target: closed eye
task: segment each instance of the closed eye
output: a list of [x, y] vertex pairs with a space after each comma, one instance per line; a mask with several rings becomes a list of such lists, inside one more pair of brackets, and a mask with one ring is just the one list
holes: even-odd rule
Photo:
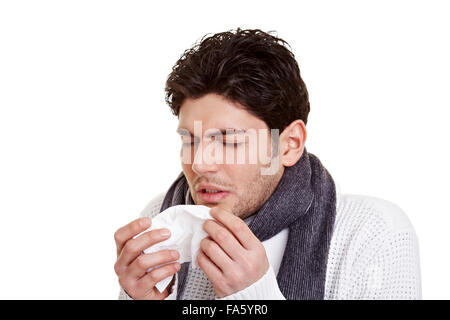
[[244, 143], [242, 142], [223, 142], [223, 145], [231, 147], [232, 146], [236, 147], [241, 145]]

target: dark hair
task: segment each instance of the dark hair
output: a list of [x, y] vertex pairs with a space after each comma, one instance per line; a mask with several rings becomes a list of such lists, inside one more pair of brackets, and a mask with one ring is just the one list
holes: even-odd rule
[[173, 114], [178, 116], [181, 105], [186, 98], [199, 98], [208, 93], [216, 93], [231, 101], [240, 103], [252, 114], [264, 121], [270, 129], [278, 129], [282, 132], [293, 120], [300, 119], [306, 124], [310, 106], [307, 89], [301, 77], [298, 65], [293, 54], [286, 46], [287, 42], [270, 34], [257, 29], [245, 30], [238, 28], [234, 33], [233, 30], [204, 37], [190, 49], [186, 50], [176, 63], [166, 81], [166, 101], [172, 110]]

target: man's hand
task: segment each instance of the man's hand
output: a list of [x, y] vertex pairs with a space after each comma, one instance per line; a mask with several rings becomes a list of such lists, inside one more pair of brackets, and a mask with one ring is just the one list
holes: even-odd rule
[[223, 297], [239, 291], [249, 286], [258, 280], [265, 274], [269, 267], [268, 261], [264, 247], [257, 237], [253, 234], [244, 221], [230, 212], [220, 207], [213, 207], [210, 212], [213, 217], [224, 226], [212, 220], [207, 220], [202, 227], [210, 236], [202, 240], [197, 258], [197, 262], [199, 266], [207, 275], [213, 286], [217, 297]]
[[[151, 218], [140, 218], [117, 230], [114, 236], [117, 249], [117, 260], [114, 266], [120, 284], [130, 297], [134, 299], [163, 300], [170, 294], [166, 288], [161, 294], [154, 285], [169, 276], [173, 275], [180, 269], [181, 265], [177, 262], [166, 264], [179, 258], [179, 253], [175, 250], [164, 250], [149, 254], [142, 254], [142, 251], [157, 243], [167, 239], [171, 236], [168, 229], [159, 229], [150, 231], [143, 234], [135, 239], [133, 237], [149, 228], [151, 224]], [[148, 273], [146, 272], [149, 268], [157, 266], [163, 264], [165, 265], [155, 269]], [[167, 231], [166, 235], [163, 231]], [[169, 284], [168, 288], [172, 287]]]

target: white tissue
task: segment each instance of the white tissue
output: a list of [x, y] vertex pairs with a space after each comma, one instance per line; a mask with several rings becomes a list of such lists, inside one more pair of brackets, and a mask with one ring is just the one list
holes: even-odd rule
[[[215, 220], [210, 216], [210, 208], [202, 205], [178, 205], [170, 207], [157, 215], [152, 221], [151, 227], [139, 235], [152, 230], [157, 229], [166, 228], [170, 230], [171, 234], [169, 238], [150, 247], [143, 251], [146, 255], [147, 254], [164, 250], [177, 250], [181, 256], [177, 260], [180, 264], [186, 262], [191, 262], [192, 268], [197, 267], [196, 259], [200, 246], [200, 241], [208, 235], [202, 228], [204, 222], [209, 219]], [[170, 276], [165, 279], [158, 282], [155, 287], [162, 293], [174, 276]], [[151, 267], [147, 272], [153, 269]]]

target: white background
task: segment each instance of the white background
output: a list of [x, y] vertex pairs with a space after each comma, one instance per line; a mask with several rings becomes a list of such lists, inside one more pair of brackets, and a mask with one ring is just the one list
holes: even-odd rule
[[110, 1], [0, 1], [0, 298], [117, 299], [118, 285], [113, 269], [115, 259], [114, 230], [135, 218], [152, 197], [168, 188], [181, 169], [178, 153], [179, 141], [175, 132], [177, 121], [164, 102], [164, 83], [173, 65], [182, 53], [205, 34], [229, 30], [238, 27], [274, 30], [291, 45], [310, 93], [311, 109], [308, 125], [307, 151], [317, 154], [345, 192], [377, 196], [398, 204], [408, 215], [419, 236], [424, 299], [449, 299], [450, 261], [448, 247], [450, 234], [449, 175], [449, 130], [447, 126], [450, 106], [449, 87], [450, 82], [449, 9], [447, 1], [220, 1], [185, 1], [161, 3], [154, 1]]

